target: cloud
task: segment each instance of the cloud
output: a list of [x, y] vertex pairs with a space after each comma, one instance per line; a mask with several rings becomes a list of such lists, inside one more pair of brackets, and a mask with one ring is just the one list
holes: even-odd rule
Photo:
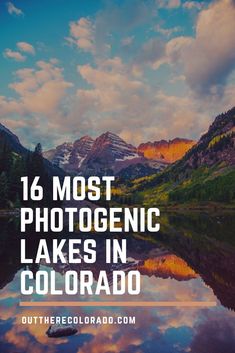
[[191, 1], [188, 1], [184, 2], [182, 6], [183, 6], [183, 8], [190, 10], [195, 9], [200, 10], [204, 7], [204, 3], [203, 2]]
[[[192, 42], [192, 37], [179, 36], [181, 37], [176, 37], [166, 42], [156, 37], [152, 38], [145, 43], [144, 44], [139, 52], [134, 59], [134, 65], [136, 65], [140, 71], [144, 71], [144, 66], [147, 65], [154, 70], [158, 70], [160, 66], [164, 64], [168, 64], [172, 66], [182, 63], [183, 59], [183, 54], [185, 50]], [[166, 30], [168, 34], [170, 33]]]
[[[94, 55], [96, 60], [107, 58], [110, 53], [114, 39], [113, 33], [117, 33], [127, 35], [128, 32], [136, 28], [145, 24], [150, 24], [153, 18], [156, 17], [157, 12], [153, 1], [132, 0], [134, 1], [120, 2], [116, 4], [112, 2], [108, 2], [105, 8], [98, 12], [95, 18], [91, 20], [89, 17], [82, 17], [76, 21], [69, 22], [69, 36], [65, 38], [68, 43], [75, 46], [84, 52], [88, 52]], [[132, 35], [129, 36], [129, 42]]]
[[48, 115], [56, 112], [62, 99], [65, 95], [67, 89], [73, 85], [69, 82], [65, 81], [63, 77], [63, 69], [57, 66], [57, 61], [53, 60], [47, 62], [38, 60], [36, 69], [27, 68], [16, 71], [15, 75], [18, 80], [8, 86], [15, 91], [19, 96], [19, 102], [24, 108], [27, 113], [38, 113]]
[[130, 105], [132, 100], [135, 104], [135, 102], [145, 89], [144, 83], [136, 79], [130, 74], [129, 75], [127, 66], [123, 64], [120, 58], [117, 57], [112, 59], [107, 60], [100, 63], [98, 68], [95, 68], [90, 65], [82, 65], [78, 66], [78, 71], [84, 80], [94, 88], [90, 89], [80, 89], [77, 91], [77, 95], [81, 103], [90, 106], [94, 109], [97, 109], [101, 112], [115, 112], [116, 115], [120, 110], [127, 109]]
[[[135, 2], [134, 17], [130, 19], [128, 9], [132, 8], [132, 3], [109, 6], [98, 13], [94, 19], [84, 17], [70, 23], [69, 41], [81, 51], [93, 54], [89, 62], [77, 65], [78, 77], [73, 78], [79, 85], [71, 89], [73, 84], [64, 77], [64, 71], [56, 60], [40, 61], [33, 67], [17, 71], [10, 86], [17, 98], [0, 97], [0, 116], [5, 118], [10, 126], [20, 132], [26, 142], [43, 138], [46, 144], [50, 142], [54, 145], [59, 141], [75, 138], [82, 134], [89, 134], [94, 137], [106, 130], [110, 130], [120, 135], [129, 142], [137, 144], [146, 140], [155, 140], [180, 136], [196, 138], [206, 129], [211, 121], [217, 114], [233, 105], [235, 88], [232, 84], [224, 86], [235, 61], [225, 59], [232, 53], [231, 48], [235, 49], [231, 28], [234, 24], [230, 17], [234, 15], [232, 2], [228, 0], [220, 0], [201, 11], [196, 22], [196, 31], [194, 37], [179, 36], [166, 40], [152, 31], [150, 40], [147, 33], [142, 47], [137, 36], [133, 42], [133, 28], [139, 28], [146, 23], [153, 29], [153, 16], [144, 2]], [[123, 50], [124, 59], [117, 55], [112, 57], [109, 47], [114, 39], [112, 34], [119, 28], [122, 39], [117, 38], [116, 45]], [[152, 69], [156, 70], [163, 64], [167, 64], [162, 70], [168, 70], [163, 88], [159, 83], [162, 78], [162, 71], [151, 72]], [[166, 36], [176, 32], [176, 28], [163, 28], [156, 26], [157, 30]], [[179, 93], [167, 93], [168, 87], [174, 92], [176, 87], [175, 79], [181, 80]], [[217, 87], [223, 87], [223, 94], [218, 95]], [[217, 76], [223, 66], [222, 75]], [[115, 53], [115, 47], [111, 50]]]
[[133, 40], [134, 40], [134, 36], [129, 36], [127, 37], [126, 37], [121, 40], [121, 44], [124, 46], [130, 46], [128, 45], [132, 44]]
[[150, 24], [152, 18], [156, 17], [156, 10], [154, 5], [151, 1], [133, 0], [131, 1], [121, 2], [117, 5], [110, 1], [107, 6], [104, 10], [99, 13], [96, 19], [96, 25], [99, 31], [103, 34], [108, 32], [117, 31], [120, 33], [124, 33], [137, 27], [147, 23]]
[[10, 49], [9, 48], [5, 49], [4, 54], [3, 52], [4, 57], [20, 62], [24, 62], [25, 61], [27, 57], [20, 52], [33, 55], [35, 54], [35, 50], [33, 46], [30, 44], [26, 42], [18, 42], [17, 44], [17, 48], [21, 51], [14, 51]]
[[79, 19], [80, 20], [70, 22], [69, 26], [70, 28], [70, 37], [66, 38], [69, 43], [74, 44], [80, 49], [86, 52], [95, 53], [95, 40], [94, 27], [91, 21], [87, 18], [83, 17]]
[[[58, 64], [57, 60], [53, 59], [47, 62], [43, 61], [38, 61], [35, 68], [24, 68], [15, 72], [15, 81], [8, 86], [14, 91], [16, 98], [8, 98], [0, 95], [0, 118], [4, 120], [8, 126], [20, 134], [24, 143], [30, 144], [39, 141], [48, 144], [50, 138], [56, 140], [64, 129], [64, 124], [66, 117], [64, 112], [68, 95], [68, 89], [72, 87], [72, 83], [65, 80], [63, 74], [63, 69]], [[71, 126], [68, 122], [67, 126]]]
[[156, 25], [154, 28], [155, 31], [162, 34], [163, 35], [168, 37], [172, 35], [174, 33], [180, 32], [182, 29], [181, 27], [177, 26], [170, 28], [163, 28], [159, 25]]
[[181, 3], [181, 0], [157, 0], [157, 2], [156, 2], [158, 7], [161, 8], [172, 9], [180, 7]]
[[181, 37], [176, 37], [167, 42], [165, 50], [166, 55], [166, 59], [165, 61], [172, 65], [180, 63], [183, 59], [184, 51], [190, 46], [192, 42], [192, 38], [191, 37], [179, 36]]
[[18, 42], [17, 45], [18, 49], [22, 51], [23, 52], [34, 55], [35, 54], [35, 50], [33, 46], [30, 44], [26, 42]]
[[[77, 66], [78, 73], [86, 83], [86, 88], [78, 88], [76, 94], [67, 92], [73, 85], [66, 81], [63, 75], [63, 70], [55, 59], [48, 62], [38, 61], [36, 68], [25, 68], [15, 73], [16, 80], [10, 86], [18, 96], [17, 100], [0, 97], [0, 116], [5, 118], [5, 123], [23, 138], [24, 143], [34, 143], [41, 141], [46, 149], [49, 141], [54, 145], [68, 139], [72, 139], [84, 134], [90, 134], [94, 137], [105, 131], [110, 130], [118, 134], [129, 142], [137, 145], [146, 140], [158, 140], [164, 138], [173, 138], [178, 135], [190, 138], [197, 138], [208, 126], [215, 115], [228, 108], [232, 103], [235, 90], [235, 86], [226, 89], [223, 100], [209, 99], [198, 100], [190, 92], [184, 97], [166, 94], [159, 89], [153, 88], [143, 75], [137, 75], [131, 64], [125, 64], [119, 56], [104, 60], [95, 65], [86, 64]], [[171, 57], [177, 56], [178, 43], [173, 46]]]
[[152, 38], [146, 42], [142, 47], [139, 54], [137, 56], [135, 60], [135, 62], [139, 65], [150, 65], [153, 69], [157, 69], [159, 67], [163, 60], [165, 55], [165, 44], [161, 39], [157, 38]]
[[[234, 20], [235, 16], [235, 2], [232, 0], [219, 0], [211, 4], [207, 9], [201, 10], [197, 19], [195, 37], [178, 36], [166, 42], [164, 50], [162, 47], [162, 53], [165, 52], [165, 57], [159, 56], [159, 49], [157, 45], [153, 46], [151, 50], [148, 50], [151, 58], [153, 69], [158, 69], [161, 64], [167, 63], [173, 66], [180, 66], [181, 72], [185, 77], [185, 81], [192, 90], [194, 92], [200, 96], [210, 96], [215, 95], [217, 99], [223, 95], [225, 86], [228, 78], [235, 68], [235, 43], [234, 38], [235, 24]], [[186, 2], [186, 7], [192, 7], [192, 3]], [[151, 39], [152, 43], [157, 43], [157, 39]], [[143, 46], [143, 52], [141, 55], [147, 50]]]
[[235, 3], [231, 0], [221, 0], [213, 3], [206, 9], [201, 11], [198, 18], [196, 26], [196, 34], [189, 45], [185, 48], [182, 47], [182, 62], [183, 62], [186, 80], [190, 87], [199, 94], [222, 94], [224, 86], [228, 77], [235, 67], [235, 43], [234, 39], [235, 25], [234, 19], [235, 17]]
[[15, 6], [12, 2], [8, 2], [7, 5], [7, 9], [9, 14], [18, 16], [22, 16], [24, 15], [23, 11]]
[[173, 95], [169, 95], [159, 90], [154, 89], [146, 82], [144, 76], [136, 76], [132, 70], [132, 67], [122, 62], [121, 58], [117, 58], [106, 60], [95, 67], [88, 65], [78, 65], [78, 72], [90, 87], [86, 89], [77, 89], [78, 109], [77, 114], [80, 118], [80, 127], [83, 133], [89, 133], [89, 126], [97, 134], [107, 130], [113, 131], [119, 134], [129, 142], [137, 144], [146, 139], [155, 140], [168, 137], [172, 138], [176, 136], [181, 136], [192, 137], [192, 130], [194, 133], [194, 138], [207, 128], [211, 118], [206, 109], [204, 113], [199, 109], [200, 105], [189, 93], [187, 97], [178, 97]]
[[18, 51], [14, 51], [8, 48], [6, 50], [5, 48], [4, 54], [3, 52], [4, 57], [15, 60], [16, 61], [22, 62], [26, 60], [26, 57], [19, 52]]

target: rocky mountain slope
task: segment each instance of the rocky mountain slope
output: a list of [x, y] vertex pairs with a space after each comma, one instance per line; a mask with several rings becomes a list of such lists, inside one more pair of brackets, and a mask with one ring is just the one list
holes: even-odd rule
[[1, 123], [0, 125], [0, 139], [2, 142], [5, 141], [7, 142], [14, 152], [23, 154], [27, 152], [27, 149], [23, 147], [19, 140], [19, 138], [3, 125]]
[[44, 157], [51, 161], [55, 165], [63, 169], [68, 172], [74, 172], [78, 171], [83, 161], [90, 151], [94, 142], [92, 138], [88, 136], [84, 136], [73, 143], [64, 143], [58, 146], [54, 149], [44, 152]]
[[131, 165], [139, 163], [145, 163], [146, 161], [142, 155], [138, 153], [135, 147], [130, 144], [128, 144], [118, 136], [110, 132], [106, 132], [97, 138], [94, 143], [89, 153], [88, 153], [81, 166], [81, 170], [83, 174], [88, 175], [105, 175], [111, 173], [115, 174], [119, 171]]
[[143, 143], [138, 146], [138, 151], [144, 154], [145, 157], [149, 159], [154, 159], [165, 160], [166, 162], [173, 163], [183, 157], [188, 150], [196, 144], [197, 143], [195, 141], [181, 138], [175, 138], [175, 139], [167, 141], [165, 140]]

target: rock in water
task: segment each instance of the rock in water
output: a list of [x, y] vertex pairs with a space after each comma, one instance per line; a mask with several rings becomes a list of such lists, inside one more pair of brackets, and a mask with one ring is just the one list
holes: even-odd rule
[[72, 325], [53, 325], [49, 327], [49, 328], [46, 332], [47, 336], [50, 337], [55, 338], [69, 336], [76, 334], [78, 331], [76, 327]]

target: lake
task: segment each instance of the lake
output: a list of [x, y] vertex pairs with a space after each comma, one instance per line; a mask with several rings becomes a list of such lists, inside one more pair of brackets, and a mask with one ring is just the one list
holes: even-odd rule
[[[93, 235], [97, 243], [97, 264], [39, 264], [33, 264], [28, 267], [34, 274], [39, 268], [48, 271], [53, 269], [56, 273], [56, 283], [62, 286], [66, 270], [92, 270], [96, 281], [101, 270], [105, 270], [112, 286], [112, 272], [116, 269], [123, 269], [127, 275], [129, 271], [138, 269], [141, 275], [141, 294], [136, 296], [124, 295], [79, 296], [69, 297], [65, 294], [61, 297], [57, 296], [35, 294], [29, 298], [21, 297], [20, 292], [20, 272], [25, 269], [20, 262], [20, 244], [19, 219], [9, 218], [0, 218], [0, 346], [0, 353], [78, 353], [151, 353], [155, 352], [166, 353], [190, 352], [195, 353], [235, 353], [235, 220], [234, 213], [210, 213], [197, 211], [189, 213], [166, 213], [161, 215], [161, 231], [155, 234], [130, 234], [126, 235], [128, 263], [116, 265], [106, 264], [104, 254], [105, 236], [100, 234]], [[45, 323], [39, 324], [21, 324], [22, 316], [78, 316], [82, 319], [93, 316], [108, 317], [135, 317], [135, 324], [99, 324], [87, 323], [77, 325], [78, 333], [70, 337], [50, 338], [46, 335], [49, 325]], [[25, 307], [19, 307], [20, 300], [50, 301], [54, 300], [101, 301], [133, 301], [150, 302], [164, 301], [197, 302], [216, 302], [216, 306], [194, 307], [115, 307]], [[31, 231], [27, 236], [31, 256], [35, 257], [39, 235]], [[79, 234], [71, 234], [75, 238], [88, 236]], [[47, 235], [50, 244], [51, 235]], [[120, 233], [116, 238], [121, 239]]]

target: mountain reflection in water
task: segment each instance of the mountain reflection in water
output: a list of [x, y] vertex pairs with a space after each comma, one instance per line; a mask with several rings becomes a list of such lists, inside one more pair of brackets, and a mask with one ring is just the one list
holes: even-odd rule
[[[161, 230], [158, 234], [136, 234], [127, 236], [127, 248], [128, 264], [115, 266], [104, 263], [104, 235], [94, 235], [97, 241], [97, 264], [51, 264], [31, 265], [30, 269], [36, 272], [39, 268], [48, 269], [52, 266], [57, 274], [57, 283], [61, 282], [64, 274], [69, 268], [78, 271], [83, 269], [92, 270], [96, 280], [100, 270], [106, 270], [110, 276], [115, 268], [127, 271], [137, 268], [141, 274], [141, 295], [134, 298], [127, 295], [121, 296], [93, 296], [88, 300], [107, 300], [176, 301], [217, 301], [218, 305], [213, 308], [137, 308], [55, 308], [20, 308], [18, 304], [20, 300], [20, 271], [24, 268], [20, 263], [20, 240], [17, 222], [13, 219], [0, 218], [0, 299], [1, 303], [0, 322], [0, 353], [7, 353], [40, 353], [44, 352], [91, 353], [105, 352], [120, 353], [158, 352], [163, 353], [188, 352], [197, 353], [235, 353], [235, 347], [235, 231], [235, 218], [233, 213], [209, 214], [196, 212], [187, 214], [174, 213], [162, 215]], [[24, 315], [36, 316], [43, 315], [73, 315], [136, 316], [136, 325], [84, 325], [78, 328], [78, 334], [71, 337], [51, 339], [45, 335], [49, 325], [21, 325], [20, 318]], [[35, 257], [39, 235], [31, 233], [27, 235], [30, 246], [30, 256]], [[34, 295], [33, 300], [71, 300], [68, 296], [58, 297]], [[76, 297], [72, 300], [87, 300], [89, 299]], [[81, 237], [77, 233], [72, 237]], [[49, 239], [56, 235], [48, 235]]]

